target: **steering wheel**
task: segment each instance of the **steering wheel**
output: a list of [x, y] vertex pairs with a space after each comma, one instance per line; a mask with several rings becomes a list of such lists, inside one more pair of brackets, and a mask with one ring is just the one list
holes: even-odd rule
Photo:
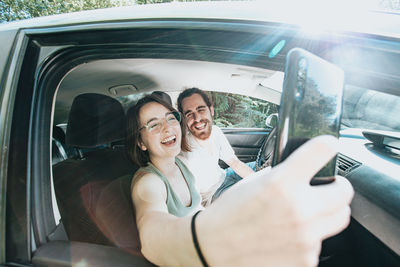
[[276, 133], [277, 129], [276, 127], [271, 130], [271, 131], [262, 145], [257, 155], [256, 164], [256, 169], [257, 171], [272, 165], [273, 152], [274, 150], [276, 139]]

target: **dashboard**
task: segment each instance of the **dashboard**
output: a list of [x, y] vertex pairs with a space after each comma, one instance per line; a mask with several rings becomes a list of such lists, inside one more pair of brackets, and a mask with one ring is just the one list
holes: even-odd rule
[[[353, 218], [397, 254], [400, 254], [400, 179], [398, 174], [400, 173], [400, 159], [399, 155], [388, 149], [375, 147], [372, 142], [363, 137], [361, 129], [349, 129], [342, 130], [340, 135], [339, 174], [345, 176], [352, 184], [355, 191], [355, 195], [351, 205]], [[345, 165], [346, 168], [340, 167], [341, 163]]]

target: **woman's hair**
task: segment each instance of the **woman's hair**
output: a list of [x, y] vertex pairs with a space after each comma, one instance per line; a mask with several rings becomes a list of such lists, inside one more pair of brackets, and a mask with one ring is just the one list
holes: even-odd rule
[[[154, 94], [145, 96], [138, 101], [137, 104], [129, 108], [127, 112], [126, 144], [125, 146], [126, 152], [130, 160], [134, 163], [142, 167], [147, 165], [150, 160], [148, 150], [144, 151], [140, 149], [138, 145], [141, 141], [141, 134], [139, 130], [142, 126], [140, 123], [140, 119], [139, 115], [141, 109], [145, 104], [153, 102], [159, 103], [171, 111], [176, 111], [173, 106], [158, 96]], [[187, 141], [186, 136], [186, 128], [183, 118], [180, 123], [182, 135], [181, 146], [181, 150], [185, 152], [190, 151], [190, 147]]]

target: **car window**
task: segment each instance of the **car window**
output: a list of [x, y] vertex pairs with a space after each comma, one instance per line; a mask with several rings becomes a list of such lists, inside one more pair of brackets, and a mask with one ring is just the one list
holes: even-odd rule
[[266, 124], [265, 123], [267, 117], [271, 114], [278, 112], [278, 105], [271, 103], [267, 101], [247, 96], [237, 94], [217, 92], [210, 92], [214, 105], [214, 123], [221, 128], [265, 128]]
[[[266, 126], [265, 122], [269, 114], [278, 113], [279, 106], [265, 100], [238, 94], [209, 91], [208, 92], [214, 104], [214, 124], [222, 128], [265, 128]], [[138, 99], [149, 93], [139, 93], [141, 94], [136, 94], [119, 97], [116, 98], [122, 103], [125, 110], [136, 103]], [[181, 91], [173, 91], [171, 92], [167, 92], [173, 100], [173, 103], [176, 103], [178, 96]]]
[[398, 115], [400, 112], [400, 97], [364, 88], [348, 85], [346, 85], [344, 93], [343, 113], [342, 122], [342, 128], [356, 128], [376, 130], [394, 131], [399, 133], [400, 129], [400, 118]]

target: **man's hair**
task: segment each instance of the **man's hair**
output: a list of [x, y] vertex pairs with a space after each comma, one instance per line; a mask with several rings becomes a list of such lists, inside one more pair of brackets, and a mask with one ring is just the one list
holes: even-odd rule
[[192, 96], [194, 94], [199, 94], [203, 99], [206, 104], [209, 108], [212, 106], [212, 103], [208, 95], [205, 91], [200, 90], [199, 88], [194, 87], [192, 88], [188, 88], [181, 92], [178, 97], [177, 101], [178, 109], [181, 113], [183, 113], [182, 102], [185, 98]]
[[[142, 167], [147, 165], [150, 160], [149, 154], [148, 150], [144, 151], [137, 145], [141, 142], [141, 135], [139, 130], [142, 125], [140, 125], [140, 119], [139, 115], [141, 109], [145, 104], [153, 102], [159, 103], [171, 111], [177, 111], [170, 104], [158, 96], [154, 94], [145, 96], [138, 101], [137, 104], [129, 108], [127, 112], [126, 142], [125, 147], [128, 158], [134, 163]], [[190, 151], [190, 147], [186, 138], [185, 126], [182, 119], [180, 123], [182, 135], [181, 146], [181, 150], [185, 152]]]

